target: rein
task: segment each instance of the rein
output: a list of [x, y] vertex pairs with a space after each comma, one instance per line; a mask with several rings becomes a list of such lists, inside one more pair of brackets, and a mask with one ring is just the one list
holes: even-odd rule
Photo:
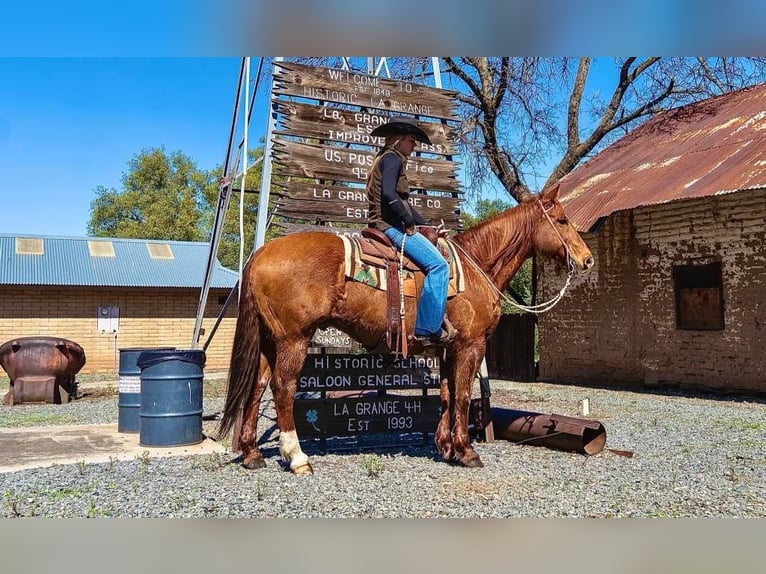
[[529, 306], [518, 303], [497, 288], [492, 280], [473, 258], [461, 245], [454, 243], [458, 248], [466, 257], [468, 261], [480, 275], [486, 279], [491, 288], [503, 301], [516, 308], [529, 313], [538, 314], [549, 311], [561, 300], [570, 284], [575, 268], [570, 255], [569, 248], [548, 214], [550, 210], [546, 210], [542, 203], [542, 200], [538, 198], [541, 209], [546, 218], [564, 247], [568, 270], [566, 282], [559, 292], [549, 301], [535, 305]]

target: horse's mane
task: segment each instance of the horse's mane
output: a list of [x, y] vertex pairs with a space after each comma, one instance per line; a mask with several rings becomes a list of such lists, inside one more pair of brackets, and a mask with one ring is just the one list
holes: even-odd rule
[[504, 269], [508, 266], [515, 257], [526, 248], [530, 246], [535, 222], [534, 213], [535, 201], [528, 201], [513, 207], [480, 223], [473, 227], [456, 235], [453, 240], [469, 253], [493, 280]]

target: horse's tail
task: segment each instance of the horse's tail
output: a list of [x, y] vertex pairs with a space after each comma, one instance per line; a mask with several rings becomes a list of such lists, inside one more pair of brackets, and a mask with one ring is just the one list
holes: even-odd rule
[[218, 437], [225, 437], [232, 428], [240, 412], [246, 405], [256, 383], [259, 372], [260, 360], [260, 328], [259, 313], [253, 291], [250, 287], [247, 278], [247, 273], [242, 273], [243, 284], [240, 291], [239, 312], [235, 330], [229, 372], [229, 380], [223, 413], [218, 430]]

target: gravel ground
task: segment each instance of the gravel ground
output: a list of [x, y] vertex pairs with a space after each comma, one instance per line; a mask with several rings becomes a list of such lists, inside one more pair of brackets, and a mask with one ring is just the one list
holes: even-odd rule
[[[601, 421], [607, 430], [606, 450], [591, 456], [526, 445], [522, 446], [503, 440], [474, 444], [485, 465], [482, 469], [467, 469], [441, 462], [430, 438], [394, 447], [376, 446], [374, 437], [361, 444], [348, 439], [337, 442], [345, 449], [320, 452], [316, 443], [303, 442], [316, 473], [312, 476], [292, 476], [280, 462], [270, 394], [265, 397], [260, 439], [268, 467], [258, 471], [246, 471], [231, 453], [171, 458], [138, 457], [134, 460], [94, 464], [81, 463], [0, 474], [1, 517], [26, 516], [53, 517], [593, 517], [766, 517], [766, 401], [759, 397], [719, 397], [668, 392], [659, 394], [492, 380], [492, 406], [577, 417], [581, 399], [590, 398], [590, 419]], [[0, 426], [55, 425], [117, 422], [117, 396], [112, 392], [91, 392], [67, 405], [0, 406]], [[221, 396], [205, 396], [205, 415], [216, 413], [222, 406]], [[608, 449], [632, 450], [633, 458], [616, 455]], [[205, 420], [204, 431], [212, 433], [217, 423]]]

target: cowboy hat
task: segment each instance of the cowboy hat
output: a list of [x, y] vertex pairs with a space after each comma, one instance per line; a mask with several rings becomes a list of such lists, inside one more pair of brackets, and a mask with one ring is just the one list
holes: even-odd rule
[[391, 117], [388, 122], [379, 126], [369, 133], [373, 136], [385, 137], [393, 135], [413, 135], [417, 141], [430, 145], [431, 142], [427, 134], [417, 125], [418, 123], [415, 119], [407, 117]]

